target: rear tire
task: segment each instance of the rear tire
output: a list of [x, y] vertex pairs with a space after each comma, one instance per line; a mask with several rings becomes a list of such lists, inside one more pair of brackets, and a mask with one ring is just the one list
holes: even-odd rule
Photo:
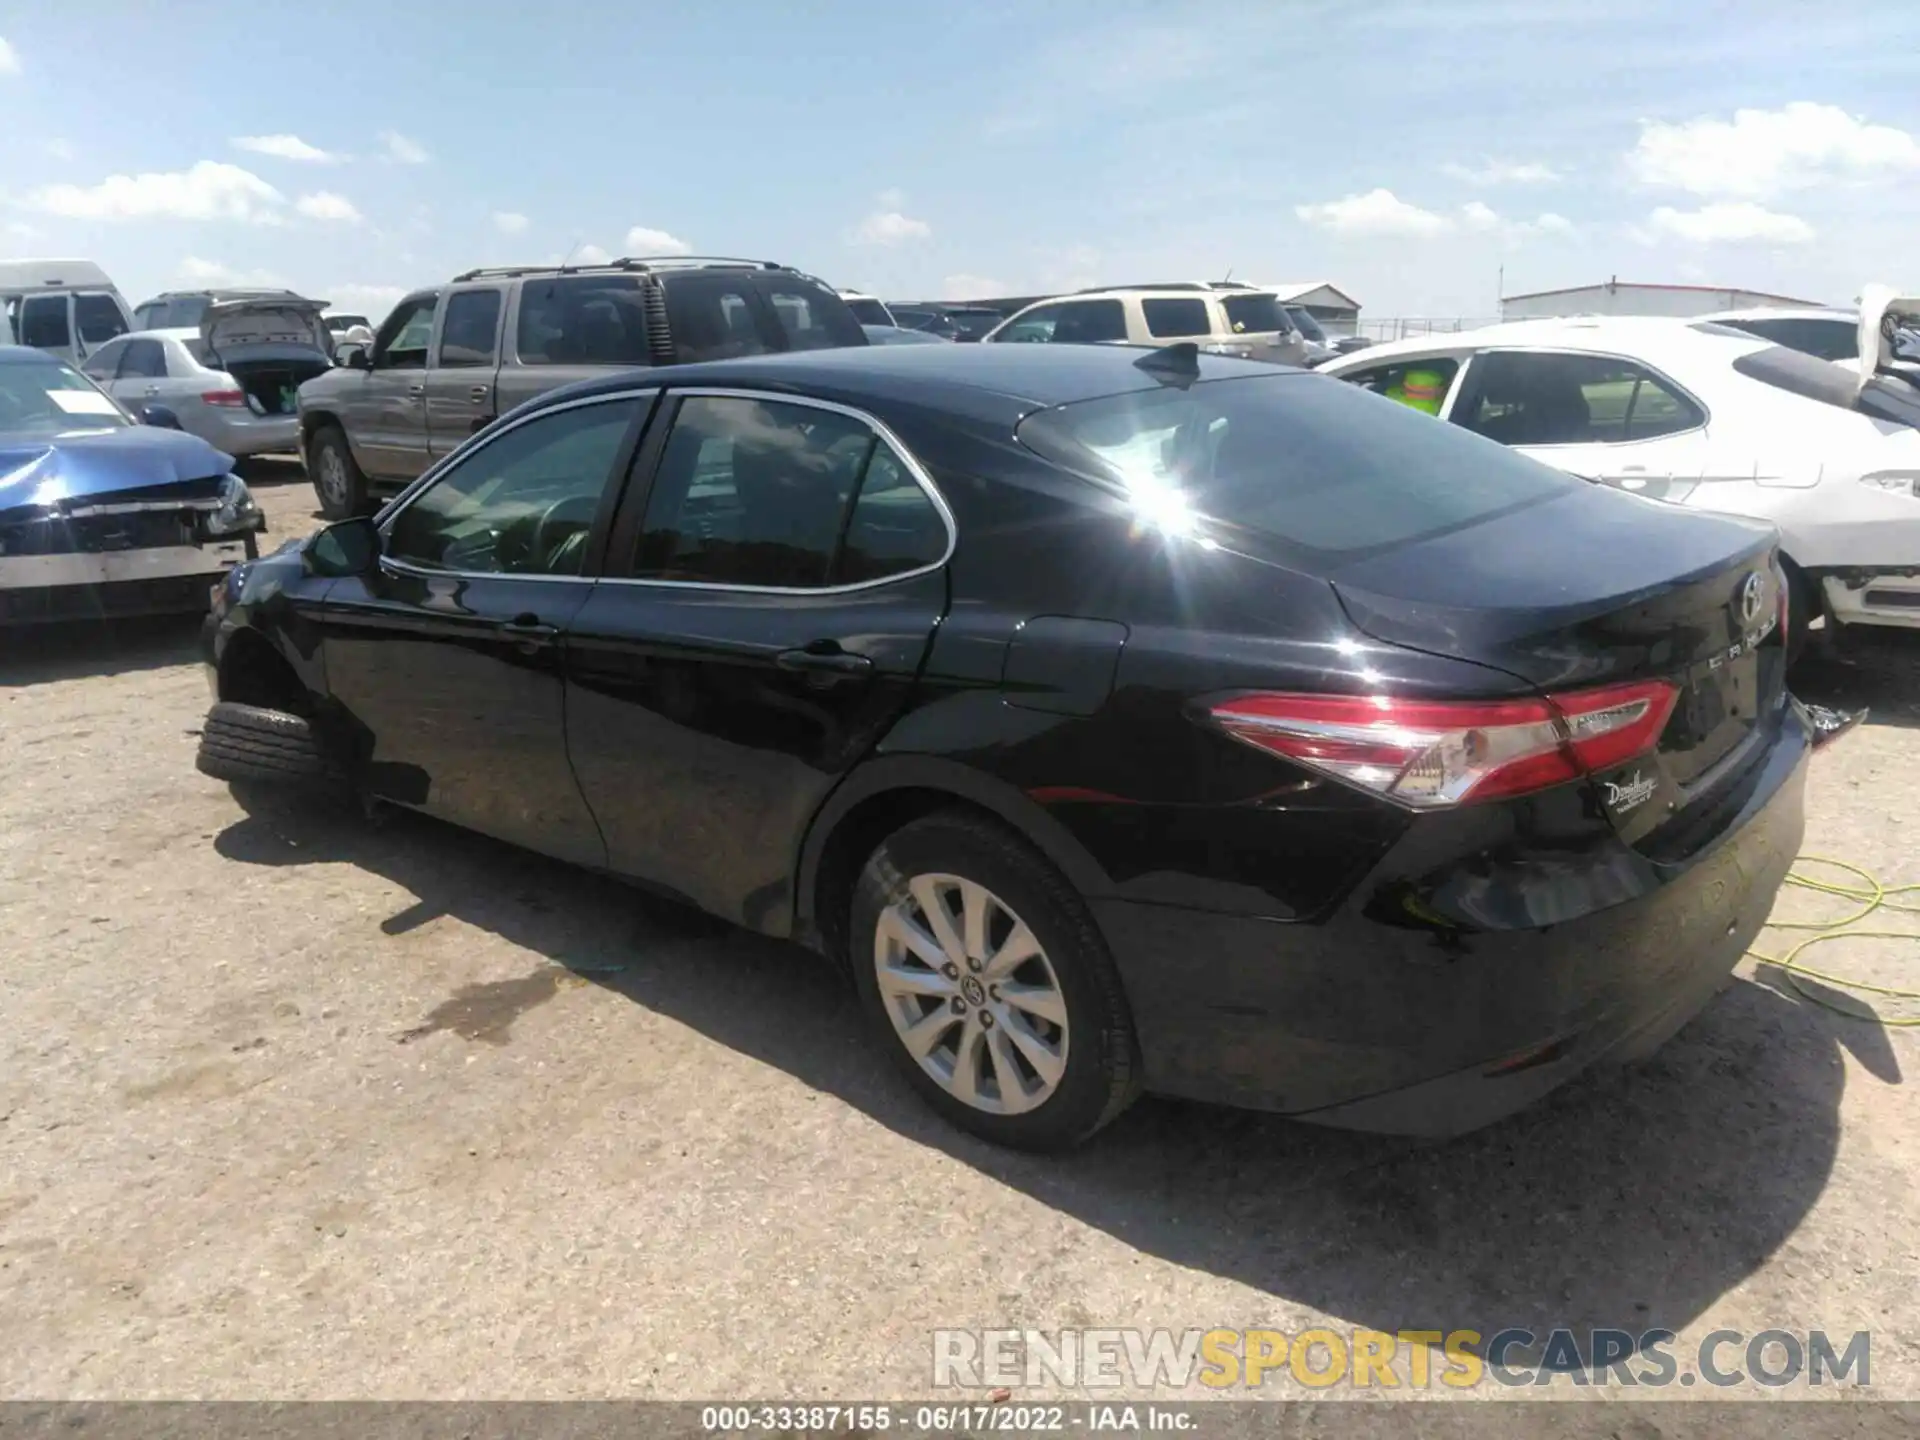
[[1792, 562], [1782, 558], [1782, 570], [1786, 581], [1788, 608], [1784, 640], [1786, 669], [1791, 672], [1804, 656], [1808, 641], [1810, 624], [1820, 613], [1818, 595], [1811, 580]]
[[1129, 1007], [1104, 939], [1080, 894], [1045, 858], [1013, 833], [971, 812], [943, 811], [907, 825], [884, 841], [864, 866], [852, 898], [848, 948], [852, 972], [880, 1044], [930, 1106], [955, 1126], [996, 1144], [1037, 1151], [1057, 1151], [1079, 1144], [1120, 1114], [1138, 1093], [1139, 1062]]
[[210, 777], [242, 785], [272, 784], [283, 787], [320, 788], [339, 778], [338, 771], [326, 753], [309, 720], [282, 711], [230, 702], [217, 702], [208, 713], [202, 730], [195, 768]]
[[327, 424], [317, 429], [309, 440], [306, 454], [307, 466], [323, 514], [331, 521], [369, 513], [368, 481], [355, 461], [344, 432], [337, 425]]

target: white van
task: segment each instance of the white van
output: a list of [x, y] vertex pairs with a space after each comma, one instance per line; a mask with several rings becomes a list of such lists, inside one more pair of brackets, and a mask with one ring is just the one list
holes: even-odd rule
[[77, 366], [94, 351], [132, 328], [132, 315], [125, 301], [104, 271], [91, 261], [66, 259], [0, 261], [0, 305], [4, 306], [7, 328], [0, 343], [16, 343], [48, 351]]

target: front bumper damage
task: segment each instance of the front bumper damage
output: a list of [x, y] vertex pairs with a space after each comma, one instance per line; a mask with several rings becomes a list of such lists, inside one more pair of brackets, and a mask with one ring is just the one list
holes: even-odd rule
[[0, 512], [0, 624], [16, 625], [52, 621], [205, 610], [213, 582], [257, 552], [254, 534], [261, 528], [257, 510], [233, 530], [221, 477], [185, 486], [166, 487], [168, 493], [86, 497]]

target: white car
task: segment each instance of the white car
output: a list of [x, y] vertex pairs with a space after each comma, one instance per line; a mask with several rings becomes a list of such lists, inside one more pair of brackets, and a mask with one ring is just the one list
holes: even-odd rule
[[1895, 317], [1920, 313], [1920, 303], [1870, 291], [1854, 320], [1866, 359], [1841, 365], [1705, 319], [1589, 317], [1528, 321], [1374, 346], [1323, 365], [1320, 372], [1385, 392], [1402, 384], [1410, 371], [1431, 371], [1443, 389], [1439, 417], [1516, 448], [1557, 468], [1657, 500], [1773, 521], [1779, 529], [1790, 578], [1789, 645], [1799, 645], [1810, 620], [1920, 628], [1920, 389], [1894, 367]]

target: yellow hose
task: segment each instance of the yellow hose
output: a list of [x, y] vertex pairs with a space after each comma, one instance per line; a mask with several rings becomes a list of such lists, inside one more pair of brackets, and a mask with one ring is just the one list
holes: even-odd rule
[[[1844, 1006], [1802, 984], [1802, 976], [1837, 988], [1901, 1000], [1920, 1001], [1920, 991], [1882, 986], [1801, 965], [1797, 957], [1816, 944], [1848, 939], [1888, 939], [1920, 941], [1920, 932], [1850, 929], [1881, 910], [1920, 915], [1920, 904], [1901, 903], [1892, 897], [1920, 892], [1920, 883], [1888, 887], [1867, 871], [1852, 863], [1821, 856], [1801, 855], [1784, 883], [1853, 902], [1860, 908], [1843, 919], [1812, 922], [1769, 921], [1769, 929], [1815, 932], [1777, 957], [1750, 950], [1756, 960], [1780, 969], [1802, 997], [1848, 1018], [1895, 1027], [1920, 1027], [1920, 1015], [1885, 1017]], [[1860, 885], [1817, 879], [1798, 868], [1809, 865], [1830, 866], [1859, 878]]]

